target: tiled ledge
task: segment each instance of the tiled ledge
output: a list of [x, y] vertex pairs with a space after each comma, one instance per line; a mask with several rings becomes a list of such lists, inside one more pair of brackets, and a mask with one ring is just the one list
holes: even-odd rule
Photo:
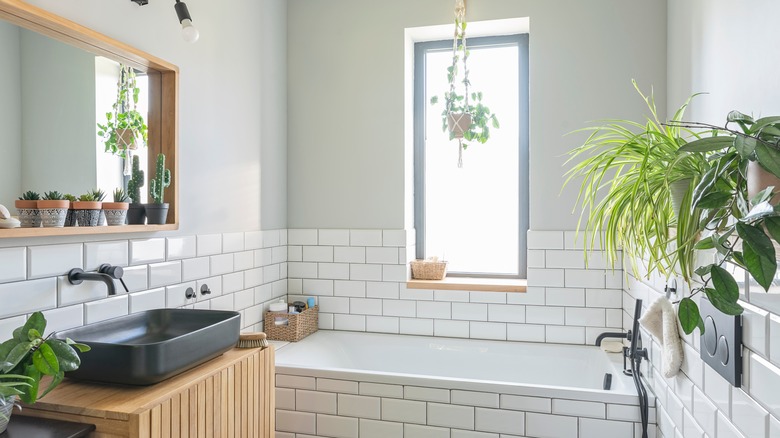
[[406, 284], [408, 289], [443, 290], [461, 290], [474, 291], [497, 292], [517, 292], [522, 293], [527, 291], [527, 279], [505, 279], [483, 278], [459, 277], [449, 277], [442, 280], [409, 280]]

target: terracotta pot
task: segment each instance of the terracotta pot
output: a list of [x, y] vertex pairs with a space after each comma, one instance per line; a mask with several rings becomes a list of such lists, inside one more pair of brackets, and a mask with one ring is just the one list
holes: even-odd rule
[[108, 226], [120, 226], [125, 225], [129, 207], [129, 203], [125, 202], [103, 202], [103, 214], [105, 215], [106, 221]]
[[472, 118], [471, 114], [467, 113], [449, 113], [447, 116], [448, 126], [449, 130], [455, 138], [463, 138], [464, 132], [468, 130], [472, 123]]
[[777, 205], [780, 200], [780, 179], [770, 172], [761, 167], [759, 163], [755, 161], [750, 161], [748, 165], [747, 177], [748, 191], [748, 196], [751, 198], [763, 190], [772, 185], [776, 194], [769, 202], [773, 205]]
[[73, 208], [76, 210], [100, 210], [102, 207], [102, 202], [94, 201], [73, 201]]
[[41, 226], [41, 220], [40, 213], [37, 207], [37, 200], [16, 200], [15, 205], [18, 211], [19, 220], [22, 228], [37, 228]]
[[169, 207], [169, 203], [165, 203], [161, 204], [146, 204], [145, 208], [147, 219], [147, 224], [154, 224], [161, 225], [166, 224]]
[[43, 227], [55, 227], [57, 228], [65, 226], [66, 221], [69, 210], [70, 202], [66, 200], [40, 200], [37, 204], [39, 209], [39, 213]]

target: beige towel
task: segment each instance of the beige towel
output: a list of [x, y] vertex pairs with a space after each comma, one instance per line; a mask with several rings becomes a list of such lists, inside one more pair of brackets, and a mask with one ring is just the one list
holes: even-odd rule
[[654, 302], [650, 306], [638, 322], [660, 342], [662, 349], [662, 374], [667, 378], [671, 378], [678, 374], [683, 361], [684, 353], [682, 343], [678, 329], [677, 316], [674, 308], [669, 300], [665, 297], [661, 296]]

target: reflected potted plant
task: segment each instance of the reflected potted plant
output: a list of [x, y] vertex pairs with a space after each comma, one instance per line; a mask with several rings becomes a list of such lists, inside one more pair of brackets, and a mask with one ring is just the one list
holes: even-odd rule
[[15, 206], [17, 209], [22, 228], [41, 227], [41, 219], [39, 211], [37, 207], [37, 203], [40, 199], [40, 194], [33, 191], [27, 191], [15, 201]]
[[50, 192], [45, 192], [42, 200], [37, 201], [37, 205], [43, 227], [64, 227], [70, 205], [69, 201], [65, 199], [63, 195], [57, 191], [52, 191]]
[[78, 227], [91, 227], [98, 226], [101, 215], [102, 203], [96, 200], [95, 194], [93, 192], [89, 192], [80, 196], [77, 201], [73, 202], [74, 206], [76, 220]]
[[136, 108], [141, 90], [137, 87], [136, 74], [132, 67], [120, 64], [119, 78], [117, 84], [117, 97], [112, 107], [112, 111], [106, 113], [106, 122], [98, 125], [98, 135], [104, 139], [105, 151], [129, 159], [127, 151], [138, 149], [139, 143], [146, 144], [148, 137], [148, 129], [143, 116]]
[[102, 205], [108, 226], [121, 226], [126, 224], [127, 214], [129, 207], [129, 198], [122, 188], [117, 188], [113, 193], [113, 202], [104, 202]]
[[153, 202], [146, 205], [147, 224], [165, 224], [167, 221], [167, 216], [169, 208], [169, 204], [164, 202], [164, 194], [165, 188], [169, 187], [171, 183], [171, 174], [170, 170], [165, 168], [165, 155], [161, 153], [157, 155], [156, 168], [156, 174], [154, 179], [150, 180], [149, 194]]
[[131, 201], [128, 211], [127, 220], [128, 224], [133, 225], [141, 225], [145, 223], [146, 216], [145, 211], [145, 207], [141, 202], [141, 193], [140, 189], [144, 186], [144, 171], [140, 169], [140, 162], [138, 156], [134, 156], [132, 160], [132, 167], [131, 178], [128, 183], [128, 195]]
[[[12, 338], [0, 344], [0, 433], [4, 432], [10, 420], [12, 410], [18, 399], [27, 404], [33, 404], [58, 386], [63, 380], [66, 372], [77, 370], [81, 364], [78, 352], [89, 352], [89, 346], [75, 342], [70, 339], [63, 340], [52, 338], [51, 336], [43, 337], [47, 322], [41, 312], [35, 312], [27, 320], [24, 325], [14, 330]], [[51, 378], [46, 388], [41, 392], [40, 384], [44, 375]]]
[[[450, 140], [457, 139], [459, 154], [458, 167], [462, 167], [462, 153], [469, 145], [464, 141], [476, 141], [481, 144], [485, 144], [490, 138], [490, 127], [498, 129], [500, 125], [496, 115], [492, 113], [490, 109], [482, 103], [483, 96], [482, 92], [469, 92], [470, 81], [467, 63], [469, 55], [466, 42], [466, 36], [465, 3], [461, 1], [456, 5], [455, 14], [455, 29], [453, 43], [452, 65], [447, 68], [447, 74], [449, 89], [443, 96], [445, 105], [442, 115], [442, 131], [448, 131]], [[458, 93], [456, 89], [456, 82], [460, 79], [464, 88], [463, 94]], [[439, 100], [439, 96], [433, 96], [429, 102], [435, 106]], [[462, 80], [459, 68], [459, 63], [462, 59]]]

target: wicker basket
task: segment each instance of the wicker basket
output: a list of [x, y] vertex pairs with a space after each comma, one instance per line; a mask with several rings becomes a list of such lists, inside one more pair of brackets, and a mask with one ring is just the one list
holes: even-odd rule
[[446, 271], [447, 261], [440, 261], [416, 260], [411, 262], [412, 277], [413, 279], [428, 280], [442, 280], [446, 275]]
[[278, 314], [274, 312], [266, 312], [264, 320], [264, 330], [268, 339], [273, 340], [296, 342], [304, 338], [318, 330], [318, 306], [313, 307], [305, 310], [299, 314], [286, 314], [288, 321], [288, 325], [274, 325], [274, 317]]

